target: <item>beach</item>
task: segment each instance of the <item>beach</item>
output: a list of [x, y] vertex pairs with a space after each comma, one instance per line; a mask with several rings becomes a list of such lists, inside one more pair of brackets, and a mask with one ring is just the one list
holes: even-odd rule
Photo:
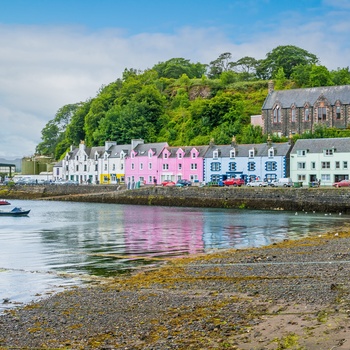
[[195, 256], [165, 260], [161, 268], [145, 270], [135, 274], [102, 280], [85, 287], [68, 290], [24, 307], [8, 310], [0, 318], [0, 349], [195, 349], [305, 349], [309, 350], [350, 349], [350, 300], [349, 287], [350, 261], [350, 234], [348, 228], [344, 230], [297, 240], [287, 241], [261, 248], [217, 251]]

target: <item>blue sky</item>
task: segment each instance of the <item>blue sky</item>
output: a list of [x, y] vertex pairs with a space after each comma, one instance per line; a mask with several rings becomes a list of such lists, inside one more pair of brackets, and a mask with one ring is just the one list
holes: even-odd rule
[[53, 119], [58, 109], [66, 104], [82, 101], [95, 96], [100, 87], [119, 78], [125, 68], [145, 69], [174, 57], [182, 57], [194, 62], [208, 63], [224, 52], [231, 52], [233, 61], [248, 56], [260, 59], [278, 45], [295, 45], [315, 54], [329, 70], [349, 66], [350, 50], [350, 0], [207, 0], [24, 0], [0, 0], [0, 124], [0, 157], [12, 158], [32, 155], [40, 139], [42, 129], [49, 120]]

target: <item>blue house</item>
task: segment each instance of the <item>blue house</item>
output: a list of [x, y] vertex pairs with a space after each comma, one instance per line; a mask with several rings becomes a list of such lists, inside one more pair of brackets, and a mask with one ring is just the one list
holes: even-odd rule
[[289, 160], [289, 156], [292, 146], [290, 143], [273, 143], [269, 141], [263, 144], [237, 144], [234, 139], [231, 145], [215, 145], [212, 141], [204, 157], [204, 180], [206, 183], [211, 182], [219, 182], [229, 178], [243, 178], [246, 182], [253, 181], [257, 179], [271, 181], [276, 179], [290, 176]]

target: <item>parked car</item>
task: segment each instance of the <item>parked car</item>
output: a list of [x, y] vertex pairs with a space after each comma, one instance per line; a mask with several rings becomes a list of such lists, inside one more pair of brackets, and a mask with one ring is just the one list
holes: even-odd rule
[[264, 181], [260, 180], [255, 180], [257, 181], [254, 181], [247, 183], [247, 186], [252, 187], [267, 187], [268, 185], [268, 183]]
[[175, 182], [171, 180], [165, 180], [160, 184], [163, 186], [175, 186]]
[[342, 180], [338, 182], [333, 183], [332, 187], [333, 186], [338, 188], [341, 187], [350, 187], [350, 181], [349, 179], [345, 179], [343, 180]]
[[237, 187], [237, 186], [239, 187], [245, 184], [245, 181], [243, 179], [239, 178], [230, 178], [223, 181], [223, 183], [224, 186], [232, 186]]
[[273, 180], [270, 184], [269, 182], [269, 186], [276, 187], [292, 187], [293, 185], [292, 179], [290, 178], [281, 178], [277, 180]]
[[176, 186], [181, 187], [191, 186], [192, 185], [191, 181], [184, 179], [179, 179], [176, 184]]

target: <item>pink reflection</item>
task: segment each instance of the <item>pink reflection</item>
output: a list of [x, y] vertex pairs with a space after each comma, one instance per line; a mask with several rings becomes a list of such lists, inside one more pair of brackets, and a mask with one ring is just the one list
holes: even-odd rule
[[170, 208], [141, 206], [133, 207], [125, 206], [124, 212], [125, 248], [127, 253], [131, 254], [140, 253], [147, 255], [161, 255], [166, 252], [168, 256], [173, 251], [175, 255], [181, 255], [184, 253], [192, 253], [202, 252], [204, 248], [203, 235], [204, 218], [202, 212], [185, 208]]

